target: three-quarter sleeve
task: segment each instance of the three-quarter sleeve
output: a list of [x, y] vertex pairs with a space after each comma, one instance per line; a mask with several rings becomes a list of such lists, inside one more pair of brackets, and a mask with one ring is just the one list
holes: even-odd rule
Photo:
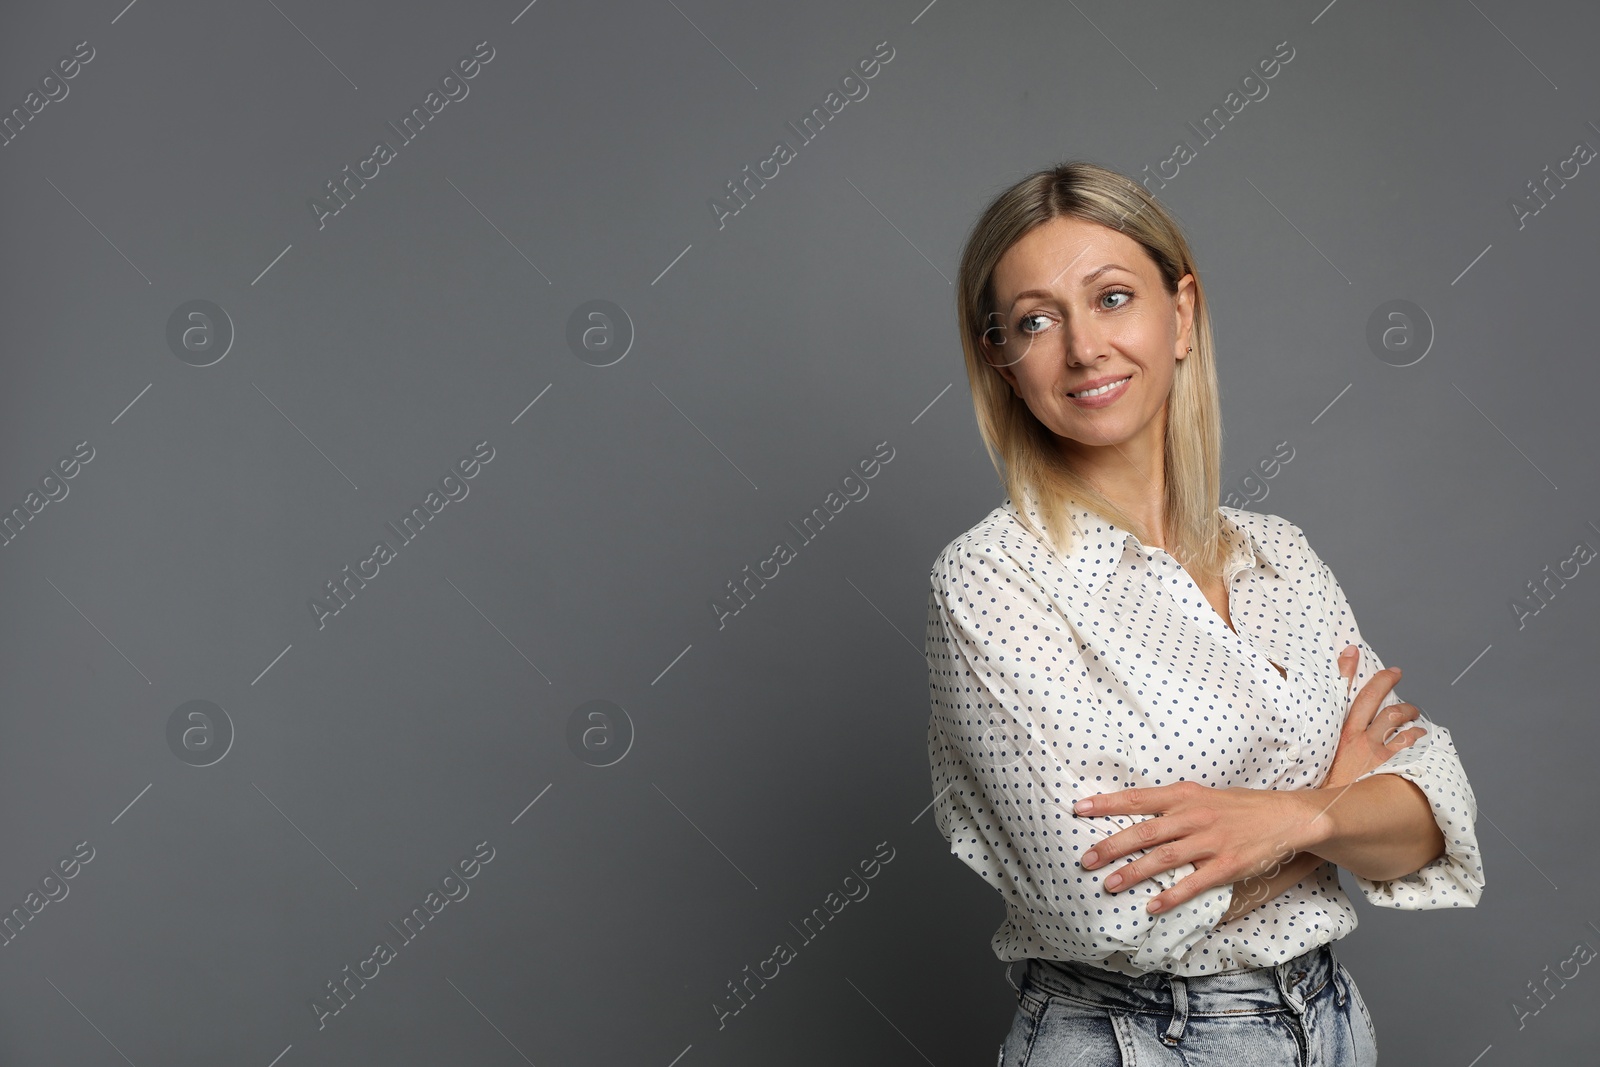
[[1102, 890], [1103, 879], [1123, 862], [1085, 871], [1080, 856], [1106, 837], [1155, 815], [1075, 816], [1070, 806], [1082, 797], [1155, 783], [1142, 778], [1114, 714], [1122, 703], [1108, 678], [1083, 656], [1073, 627], [1029, 568], [1000, 544], [958, 540], [941, 553], [930, 575], [926, 645], [932, 712], [928, 734], [936, 824], [955, 855], [1001, 892], [1012, 919], [1043, 943], [1026, 945], [1027, 954], [1097, 964], [1112, 959], [1140, 970], [1174, 970], [1220, 920], [1231, 902], [1232, 884], [1210, 887], [1189, 900], [1153, 915], [1146, 910], [1148, 900], [1196, 871], [1191, 862], [1157, 874], [1114, 894]]
[[[1419, 726], [1428, 732], [1378, 766], [1354, 780], [1360, 781], [1379, 773], [1396, 774], [1416, 784], [1424, 792], [1447, 845], [1444, 854], [1417, 871], [1395, 879], [1378, 881], [1356, 876], [1357, 885], [1371, 904], [1405, 910], [1477, 906], [1485, 883], [1481, 855], [1475, 831], [1476, 800], [1448, 729], [1420, 712], [1401, 728]], [[1358, 672], [1350, 691], [1355, 695], [1385, 665], [1363, 638], [1345, 594], [1328, 565], [1312, 551], [1311, 556], [1316, 562], [1333, 632], [1334, 655], [1352, 643], [1360, 649]], [[1404, 701], [1392, 688], [1377, 711]]]

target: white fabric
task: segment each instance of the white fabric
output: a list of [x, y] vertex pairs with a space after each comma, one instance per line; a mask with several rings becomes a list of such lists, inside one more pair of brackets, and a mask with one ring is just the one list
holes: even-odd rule
[[[1222, 787], [1295, 789], [1319, 786], [1330, 767], [1349, 705], [1336, 657], [1350, 643], [1362, 649], [1353, 695], [1384, 665], [1361, 636], [1340, 585], [1297, 526], [1279, 516], [1221, 507], [1233, 552], [1224, 570], [1235, 634], [1173, 556], [1085, 509], [1073, 510], [1082, 543], [1061, 555], [1022, 526], [1009, 499], [940, 552], [931, 570], [926, 644], [932, 709], [928, 738], [936, 823], [953, 853], [1002, 893], [1008, 911], [990, 944], [999, 959], [1062, 958], [1134, 975], [1157, 969], [1187, 976], [1275, 965], [1353, 931], [1358, 918], [1332, 864], [1235, 920], [1218, 925], [1233, 892], [1227, 883], [1152, 916], [1147, 900], [1196, 870], [1188, 863], [1111, 894], [1100, 890], [1104, 878], [1143, 851], [1086, 872], [1080, 855], [1116, 831], [1156, 815], [1073, 816], [1070, 805], [1083, 796], [1186, 780]], [[1426, 735], [1370, 773], [1399, 773], [1425, 792], [1447, 843], [1445, 855], [1409, 876], [1381, 882], [1355, 878], [1370, 903], [1405, 910], [1476, 906], [1484, 883], [1475, 829], [1476, 802], [1448, 730], [1419, 712]], [[1391, 690], [1383, 707], [1403, 699]]]

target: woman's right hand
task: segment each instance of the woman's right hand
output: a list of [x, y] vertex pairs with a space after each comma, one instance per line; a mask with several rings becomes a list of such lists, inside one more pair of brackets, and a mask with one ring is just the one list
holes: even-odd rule
[[[1409, 746], [1426, 733], [1426, 728], [1415, 726], [1399, 731], [1385, 743], [1385, 738], [1401, 723], [1414, 718], [1420, 713], [1418, 707], [1403, 702], [1392, 705], [1379, 713], [1377, 709], [1402, 674], [1398, 668], [1390, 667], [1371, 677], [1351, 704], [1330, 769], [1321, 788], [1345, 786], [1385, 762], [1397, 752]], [[1339, 656], [1341, 676], [1351, 680], [1356, 676], [1360, 652], [1356, 645], [1349, 645]]]

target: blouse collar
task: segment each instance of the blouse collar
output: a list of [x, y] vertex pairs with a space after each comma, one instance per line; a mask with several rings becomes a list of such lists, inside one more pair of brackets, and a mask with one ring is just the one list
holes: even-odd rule
[[[1122, 528], [1096, 512], [1074, 503], [1067, 508], [1078, 533], [1073, 551], [1053, 553], [1071, 568], [1081, 585], [1093, 595], [1117, 567], [1126, 552], [1142, 550], [1145, 546], [1132, 531]], [[1224, 580], [1230, 579], [1237, 570], [1263, 563], [1281, 576], [1278, 557], [1255, 534], [1250, 512], [1223, 506], [1219, 508], [1229, 553], [1223, 569]], [[1036, 498], [1027, 491], [1028, 513], [1037, 526]], [[1015, 504], [1008, 498], [1005, 505], [1015, 519], [1020, 516]]]

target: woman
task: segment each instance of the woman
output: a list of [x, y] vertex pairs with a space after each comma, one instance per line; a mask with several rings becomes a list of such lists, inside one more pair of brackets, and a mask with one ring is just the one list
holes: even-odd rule
[[957, 293], [959, 323], [980, 431], [1010, 498], [940, 552], [929, 577], [930, 752], [937, 824], [955, 854], [1003, 894], [1007, 915], [991, 942], [1000, 960], [1023, 961], [1015, 1022], [1001, 1049], [1001, 1066], [1374, 1064], [1376, 1035], [1356, 985], [1330, 948], [1358, 924], [1336, 868], [1348, 869], [1370, 903], [1404, 910], [1476, 905], [1484, 883], [1474, 827], [1476, 803], [1449, 734], [1391, 691], [1396, 679], [1364, 642], [1339, 584], [1295, 524], [1275, 515], [1219, 506], [1220, 411], [1208, 312], [1191, 251], [1173, 219], [1136, 181], [1081, 161], [1031, 175], [994, 199], [964, 247]]

